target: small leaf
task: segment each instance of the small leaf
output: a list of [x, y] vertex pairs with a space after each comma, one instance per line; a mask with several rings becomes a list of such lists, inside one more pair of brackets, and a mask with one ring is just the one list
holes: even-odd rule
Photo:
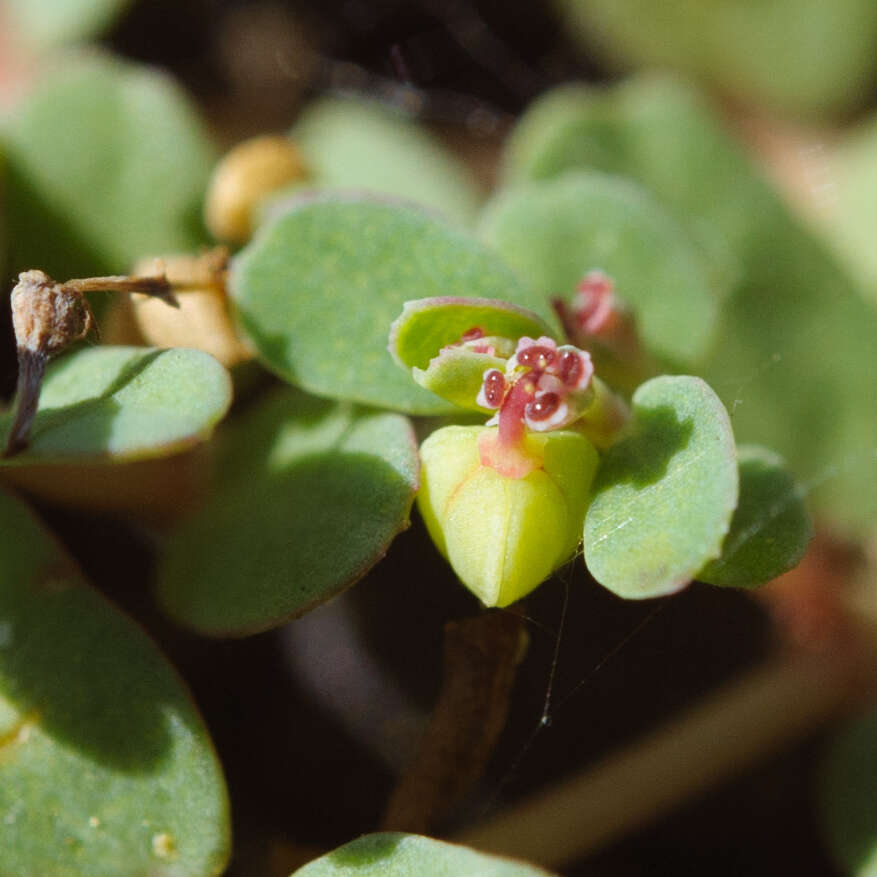
[[841, 870], [852, 877], [873, 877], [877, 871], [877, 710], [873, 710], [843, 732], [833, 744], [825, 768], [821, 791], [822, 821], [830, 848]]
[[107, 877], [205, 877], [222, 872], [229, 854], [229, 811], [222, 774], [208, 735], [180, 679], [141, 630], [84, 583], [72, 560], [55, 543], [23, 504], [0, 492], [0, 813], [0, 873], [49, 877], [85, 874]]
[[35, 88], [18, 106], [0, 130], [0, 142], [7, 159], [6, 190], [13, 271], [40, 268], [57, 279], [123, 273], [138, 259], [151, 254], [192, 250], [205, 241], [199, 209], [215, 154], [193, 106], [170, 78], [155, 71], [100, 54], [66, 56], [39, 79]]
[[420, 387], [394, 363], [387, 349], [387, 332], [407, 300], [464, 293], [473, 297], [505, 300], [532, 309], [552, 326], [557, 324], [544, 298], [523, 288], [504, 264], [470, 237], [420, 210], [373, 200], [329, 195], [302, 200], [285, 214], [262, 228], [253, 241], [235, 258], [229, 284], [241, 325], [267, 366], [286, 379], [313, 393], [424, 414], [448, 413], [453, 407]]
[[584, 523], [584, 550], [587, 567], [596, 580], [619, 596], [630, 599], [656, 597], [677, 591], [690, 582], [709, 560], [718, 557], [738, 500], [738, 479], [734, 440], [726, 410], [714, 392], [702, 380], [687, 376], [663, 376], [647, 381], [633, 396], [635, 422], [633, 435], [610, 448], [602, 462], [595, 485], [595, 494]]
[[209, 502], [174, 533], [159, 581], [158, 595], [166, 610], [180, 622], [208, 635], [243, 635], [276, 626], [313, 608], [358, 580], [383, 556], [394, 536], [408, 525], [410, 510], [418, 484], [418, 461], [413, 434], [407, 420], [399, 415], [369, 411], [284, 389], [269, 399], [232, 432], [217, 463], [218, 483]]
[[[50, 365], [40, 398], [28, 449], [10, 458], [0, 458], [0, 466], [22, 466], [33, 463], [85, 461], [97, 458], [119, 461], [169, 455], [205, 439], [228, 409], [232, 397], [229, 375], [213, 358], [199, 351], [182, 349], [162, 350], [138, 347], [99, 347], [82, 349]], [[0, 436], [8, 432], [12, 418], [10, 411], [0, 415]]]
[[368, 100], [331, 98], [318, 101], [308, 106], [292, 130], [291, 136], [302, 151], [318, 186], [366, 190], [402, 198], [439, 211], [450, 220], [461, 223], [471, 223], [480, 199], [478, 190], [465, 168], [422, 128], [399, 113]]
[[548, 877], [549, 872], [528, 864], [483, 853], [461, 846], [434, 840], [426, 837], [399, 833], [381, 833], [363, 836], [313, 861], [296, 871], [292, 877], [389, 877], [490, 877]]
[[402, 312], [391, 325], [389, 348], [392, 356], [403, 366], [425, 369], [442, 348], [459, 341], [464, 333], [475, 327], [480, 328], [485, 336], [499, 336], [515, 340], [524, 336], [537, 338], [543, 335], [558, 339], [557, 329], [532, 312], [508, 302], [469, 298], [439, 297], [405, 302]]
[[804, 503], [802, 489], [785, 467], [783, 459], [769, 450], [756, 446], [743, 446], [738, 449], [740, 492], [739, 501], [719, 558], [706, 566], [697, 576], [699, 580], [717, 585], [744, 587], [760, 585], [795, 567], [803, 556], [812, 535], [812, 525]]
[[17, 37], [38, 47], [44, 48], [80, 41], [101, 34], [130, 4], [132, 0], [4, 0], [3, 5], [7, 7], [10, 20], [9, 24]]
[[581, 278], [591, 269], [601, 269], [613, 278], [618, 293], [634, 310], [643, 340], [650, 351], [671, 362], [686, 363], [702, 358], [709, 348], [718, 318], [719, 295], [710, 276], [709, 265], [684, 228], [646, 191], [632, 181], [595, 172], [573, 171], [554, 179], [515, 186], [499, 194], [486, 208], [481, 225], [482, 234], [527, 284], [550, 298], [571, 299]]

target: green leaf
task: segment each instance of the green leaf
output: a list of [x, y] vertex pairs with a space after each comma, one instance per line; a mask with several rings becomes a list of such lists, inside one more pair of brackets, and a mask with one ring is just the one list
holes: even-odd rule
[[229, 854], [229, 811], [222, 774], [207, 732], [180, 679], [142, 631], [83, 581], [76, 567], [25, 506], [5, 493], [0, 493], [0, 842], [0, 873], [6, 877], [64, 877], [77, 874], [99, 877], [204, 877], [222, 872]]
[[877, 710], [873, 710], [841, 734], [832, 746], [825, 767], [821, 790], [822, 821], [830, 849], [843, 872], [854, 877], [873, 877], [877, 872]]
[[696, 76], [723, 93], [732, 93], [745, 104], [767, 107], [784, 114], [842, 112], [860, 104], [867, 95], [877, 71], [873, 46], [877, 40], [877, 10], [871, 0], [837, 0], [829, 5], [820, 0], [761, 0], [755, 3], [728, 3], [721, 0], [665, 0], [659, 4], [634, 0], [558, 0], [570, 33], [615, 68], [643, 67], [677, 69]]
[[738, 478], [733, 434], [725, 408], [711, 389], [700, 379], [687, 376], [660, 376], [641, 385], [633, 396], [634, 434], [610, 448], [601, 464], [584, 527], [585, 564], [597, 581], [623, 598], [637, 599], [661, 596], [678, 590], [690, 582], [708, 561], [718, 557], [738, 500]]
[[9, 25], [16, 37], [43, 49], [67, 43], [78, 42], [100, 34], [131, 4], [131, 0], [3, 0], [9, 16]]
[[389, 349], [394, 359], [403, 366], [425, 369], [442, 348], [459, 341], [464, 333], [475, 327], [480, 328], [486, 336], [500, 336], [514, 341], [523, 336], [537, 338], [544, 335], [559, 341], [557, 330], [531, 311], [507, 302], [457, 297], [438, 297], [405, 302], [401, 313], [391, 325]]
[[461, 846], [434, 840], [426, 837], [400, 833], [380, 833], [363, 836], [315, 860], [296, 871], [292, 877], [547, 877], [548, 872], [531, 865], [483, 853]]
[[6, 190], [13, 270], [40, 268], [57, 279], [127, 272], [135, 261], [149, 255], [192, 250], [205, 241], [199, 209], [215, 154], [190, 101], [167, 75], [100, 54], [66, 56], [53, 65], [0, 128], [0, 144], [7, 156]]
[[501, 193], [484, 211], [481, 233], [528, 285], [549, 297], [572, 298], [580, 279], [591, 269], [602, 269], [614, 279], [619, 296], [634, 308], [645, 345], [654, 353], [674, 363], [688, 363], [702, 358], [709, 349], [717, 321], [720, 298], [706, 259], [676, 219], [646, 191], [630, 180], [594, 172], [570, 172], [555, 179], [519, 185]]
[[524, 289], [505, 265], [470, 237], [423, 211], [380, 201], [338, 196], [304, 199], [286, 213], [262, 228], [255, 238], [234, 260], [229, 284], [240, 322], [265, 364], [286, 379], [313, 393], [422, 414], [448, 413], [452, 406], [420, 387], [394, 363], [387, 349], [387, 332], [407, 300], [461, 294], [479, 298], [502, 299], [531, 309], [553, 326], [557, 323], [543, 297]]
[[739, 501], [719, 558], [706, 566], [697, 576], [699, 580], [717, 585], [745, 587], [760, 585], [795, 567], [803, 556], [812, 535], [812, 525], [804, 503], [804, 491], [788, 471], [781, 457], [759, 446], [743, 446], [738, 449], [740, 492]]
[[403, 116], [371, 100], [328, 98], [309, 105], [291, 131], [291, 136], [303, 152], [317, 185], [371, 191], [402, 198], [439, 211], [450, 220], [466, 224], [473, 219], [480, 197], [474, 182], [465, 168], [421, 127]]
[[[19, 466], [38, 463], [101, 459], [123, 461], [169, 455], [204, 440], [228, 409], [231, 399], [231, 383], [227, 372], [212, 357], [200, 351], [181, 349], [162, 350], [139, 347], [98, 347], [79, 350], [49, 365], [27, 450], [10, 458], [0, 458], [0, 466]], [[7, 435], [12, 419], [11, 410], [0, 415], [0, 435]]]
[[511, 142], [506, 167], [510, 175], [544, 179], [574, 168], [591, 167], [632, 176], [654, 193], [691, 233], [726, 276], [736, 276], [735, 289], [724, 304], [716, 348], [702, 373], [732, 411], [737, 439], [777, 449], [797, 475], [813, 485], [812, 505], [838, 530], [854, 538], [869, 534], [877, 520], [877, 456], [874, 451], [874, 400], [877, 396], [877, 369], [873, 368], [877, 315], [817, 239], [798, 222], [752, 166], [723, 125], [718, 112], [695, 89], [665, 78], [634, 79], [609, 92], [567, 87], [543, 98], [526, 114]]
[[174, 533], [160, 577], [158, 597], [168, 612], [178, 621], [208, 635], [243, 635], [276, 626], [313, 608], [358, 580], [383, 556], [395, 535], [408, 526], [410, 509], [418, 486], [418, 459], [412, 429], [404, 417], [321, 400], [290, 390], [282, 390], [253, 412], [230, 435], [217, 463], [218, 482], [208, 503]]

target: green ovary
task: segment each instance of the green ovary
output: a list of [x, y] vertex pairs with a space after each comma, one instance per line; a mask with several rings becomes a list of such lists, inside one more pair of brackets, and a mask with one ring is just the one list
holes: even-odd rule
[[477, 439], [488, 427], [445, 427], [432, 434], [421, 446], [423, 486], [417, 502], [433, 541], [450, 562], [462, 582], [487, 606], [507, 606], [533, 590], [573, 553], [581, 537], [593, 477], [597, 464], [597, 453], [584, 436], [570, 431], [527, 435], [527, 450], [542, 458], [542, 467], [521, 478], [508, 478], [481, 464]]

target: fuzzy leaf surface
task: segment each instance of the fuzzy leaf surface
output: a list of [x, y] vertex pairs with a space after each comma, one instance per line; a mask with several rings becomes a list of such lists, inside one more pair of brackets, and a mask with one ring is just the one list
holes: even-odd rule
[[0, 874], [4, 877], [68, 877], [74, 873], [105, 877], [206, 877], [222, 872], [229, 854], [229, 809], [222, 772], [205, 728], [180, 679], [142, 630], [85, 583], [76, 567], [23, 503], [0, 491], [0, 842]]
[[812, 535], [812, 525], [804, 501], [804, 491], [788, 471], [781, 457], [768, 450], [757, 446], [738, 447], [740, 494], [729, 532], [723, 544], [721, 555], [698, 574], [697, 579], [713, 584], [743, 587], [758, 586], [795, 567], [803, 556]]
[[478, 852], [469, 848], [420, 836], [400, 833], [380, 833], [363, 836], [313, 861], [296, 871], [292, 877], [452, 877], [548, 877], [549, 872], [528, 864]]
[[6, 195], [13, 271], [40, 268], [56, 279], [125, 273], [135, 261], [149, 255], [193, 250], [206, 241], [200, 217], [201, 202], [215, 153], [194, 108], [172, 79], [154, 70], [100, 54], [69, 54], [53, 64], [0, 126], [0, 142], [6, 158]]
[[401, 415], [366, 410], [284, 389], [264, 402], [228, 435], [217, 462], [218, 481], [206, 505], [174, 532], [160, 576], [158, 594], [163, 607], [178, 621], [205, 634], [239, 636], [276, 626], [302, 614], [357, 581], [383, 556], [395, 535], [406, 528], [419, 477], [417, 448], [409, 422]]
[[622, 598], [637, 599], [660, 596], [677, 591], [691, 581], [707, 562], [719, 556], [738, 498], [738, 478], [734, 440], [726, 410], [716, 395], [701, 379], [687, 376], [659, 376], [640, 386], [633, 397], [634, 425], [632, 435], [610, 448], [600, 465], [584, 527], [584, 550], [587, 567], [596, 580]]
[[317, 185], [336, 188], [361, 189], [404, 199], [438, 211], [452, 221], [465, 224], [472, 222], [480, 197], [477, 187], [465, 168], [419, 125], [373, 101], [337, 98], [326, 98], [309, 105], [291, 131], [292, 138], [301, 149]]
[[[179, 348], [164, 350], [139, 347], [104, 347], [84, 348], [49, 365], [27, 450], [10, 458], [0, 458], [0, 466], [101, 459], [120, 461], [163, 456], [182, 450], [206, 438], [226, 412], [231, 402], [231, 383], [227, 372], [212, 357], [200, 351]], [[7, 435], [12, 419], [11, 410], [0, 415], [0, 435]]]
[[703, 358], [710, 347], [718, 317], [720, 297], [707, 260], [680, 223], [652, 195], [632, 181], [597, 172], [571, 171], [555, 179], [520, 184], [500, 193], [487, 207], [481, 221], [481, 234], [529, 286], [552, 298], [571, 299], [581, 278], [591, 269], [602, 269], [614, 279], [618, 295], [634, 309], [643, 340], [650, 351], [670, 362], [689, 363]]
[[505, 300], [532, 310], [551, 324], [557, 325], [544, 298], [522, 286], [505, 264], [471, 237], [427, 213], [411, 207], [364, 198], [328, 195], [304, 200], [262, 228], [253, 241], [235, 258], [229, 284], [240, 323], [266, 365], [282, 377], [312, 393], [421, 414], [447, 413], [454, 407], [418, 386], [393, 361], [386, 347], [389, 328], [408, 300], [461, 294], [473, 297]]

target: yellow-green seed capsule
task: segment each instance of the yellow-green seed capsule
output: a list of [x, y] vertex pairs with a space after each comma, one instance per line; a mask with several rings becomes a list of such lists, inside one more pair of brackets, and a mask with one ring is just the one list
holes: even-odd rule
[[582, 535], [584, 518], [598, 461], [596, 450], [584, 436], [571, 430], [526, 434], [524, 450], [539, 462], [525, 477], [507, 477], [482, 461], [478, 438], [496, 430], [481, 426], [449, 426], [436, 431], [421, 445], [422, 475], [418, 506], [435, 543], [461, 580], [487, 606], [506, 606], [528, 594], [572, 555]]

